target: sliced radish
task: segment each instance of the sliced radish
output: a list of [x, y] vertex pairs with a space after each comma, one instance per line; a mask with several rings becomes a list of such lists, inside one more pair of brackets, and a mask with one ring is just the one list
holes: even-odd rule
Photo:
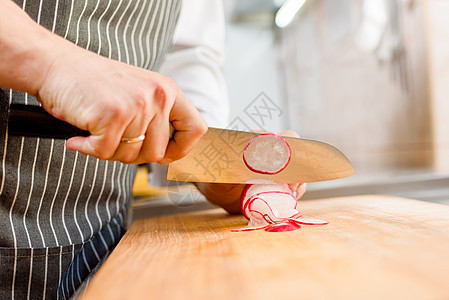
[[265, 228], [265, 231], [270, 232], [286, 232], [296, 230], [302, 227], [301, 226], [301, 225], [295, 223], [287, 222], [281, 222], [283, 223], [278, 223], [270, 225]]
[[248, 200], [253, 196], [260, 193], [267, 192], [283, 192], [293, 194], [293, 192], [289, 184], [255, 184], [253, 185], [246, 185], [246, 186], [242, 192], [240, 199], [241, 203], [241, 210], [245, 217], [249, 220], [249, 216], [246, 213], [244, 208], [247, 203]]
[[327, 225], [327, 221], [316, 219], [304, 219], [297, 209], [297, 200], [289, 184], [255, 184], [253, 185], [247, 185], [244, 189], [241, 195], [241, 210], [245, 217], [249, 220], [248, 227], [231, 230], [237, 232], [263, 230], [270, 232], [279, 232], [290, 231], [298, 229], [303, 225]]
[[293, 194], [293, 192], [289, 184], [253, 184], [251, 185], [247, 185], [242, 193], [242, 196], [246, 197], [250, 197], [259, 193], [266, 192], [284, 192], [288, 193]]
[[266, 134], [257, 135], [249, 141], [243, 152], [243, 160], [247, 167], [254, 172], [265, 174], [275, 174], [281, 172], [289, 163], [291, 156], [291, 149], [287, 142], [283, 137], [270, 133], [264, 133]]
[[279, 218], [294, 217], [299, 217], [299, 212], [295, 209], [297, 204], [296, 199], [294, 196], [288, 193], [280, 192], [263, 192], [255, 195], [249, 198], [243, 205], [242, 210], [249, 220], [252, 220], [254, 217], [254, 212], [264, 215], [274, 216], [273, 222], [278, 220]]
[[316, 219], [295, 218], [294, 218], [289, 218], [289, 222], [290, 221], [303, 225], [327, 225], [328, 223], [328, 221]]
[[259, 216], [262, 216], [268, 223], [272, 223], [288, 218], [292, 218], [298, 215], [299, 213], [296, 209], [297, 202], [296, 198], [292, 195], [288, 193], [278, 192], [266, 192], [257, 194], [250, 199], [245, 209], [246, 214], [250, 217], [250, 220]]
[[252, 231], [264, 229], [270, 225], [264, 225], [262, 226], [256, 226], [246, 227], [237, 229], [233, 229], [230, 231], [235, 232], [241, 232]]

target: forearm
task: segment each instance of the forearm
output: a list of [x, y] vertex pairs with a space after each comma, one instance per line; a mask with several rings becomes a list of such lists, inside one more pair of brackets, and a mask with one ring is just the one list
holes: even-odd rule
[[58, 38], [53, 34], [37, 24], [23, 11], [13, 2], [9, 0], [0, 0], [0, 86], [26, 92], [33, 95], [37, 93], [48, 69], [58, 49], [56, 46]]

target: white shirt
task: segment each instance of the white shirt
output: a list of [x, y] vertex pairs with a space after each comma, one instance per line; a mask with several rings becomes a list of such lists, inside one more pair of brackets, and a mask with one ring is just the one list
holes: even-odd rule
[[[181, 11], [175, 34], [173, 47], [167, 55], [159, 73], [172, 77], [186, 96], [195, 106], [210, 127], [219, 127], [223, 128], [228, 125], [229, 109], [229, 104], [225, 81], [223, 77], [221, 69], [224, 59], [225, 28], [223, 7], [221, 0], [183, 0]], [[167, 167], [155, 163], [151, 164], [150, 183], [157, 186], [167, 186], [166, 173]]]

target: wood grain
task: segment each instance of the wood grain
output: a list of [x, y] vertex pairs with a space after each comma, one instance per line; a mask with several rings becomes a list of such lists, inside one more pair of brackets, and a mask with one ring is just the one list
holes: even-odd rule
[[220, 209], [180, 215], [167, 216], [136, 221], [87, 288], [81, 299], [286, 299], [449, 299], [449, 206], [387, 196], [369, 195], [299, 202], [299, 207], [305, 217], [324, 219], [330, 222], [327, 226], [304, 226], [298, 231], [282, 233], [271, 233], [262, 231], [233, 233], [230, 229], [245, 226], [247, 222], [242, 216], [228, 216]]

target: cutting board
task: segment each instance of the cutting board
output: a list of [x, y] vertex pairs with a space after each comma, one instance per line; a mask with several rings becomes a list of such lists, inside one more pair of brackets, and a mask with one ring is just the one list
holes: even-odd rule
[[304, 226], [297, 231], [281, 233], [260, 231], [231, 233], [230, 229], [244, 227], [248, 221], [242, 216], [229, 216], [220, 209], [146, 219], [134, 222], [117, 247], [87, 287], [81, 299], [323, 299], [449, 299], [449, 206], [389, 196], [368, 195], [350, 197], [300, 201], [299, 208], [306, 218], [326, 219], [330, 224], [323, 226]]

